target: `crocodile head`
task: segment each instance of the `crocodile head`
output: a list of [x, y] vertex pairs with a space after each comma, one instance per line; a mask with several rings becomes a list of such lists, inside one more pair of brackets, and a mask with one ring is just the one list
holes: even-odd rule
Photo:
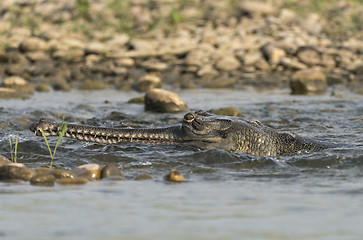
[[234, 148], [236, 144], [229, 135], [230, 135], [230, 129], [233, 125], [234, 122], [231, 117], [221, 116], [211, 114], [201, 110], [194, 112], [190, 112], [184, 115], [181, 128], [181, 137], [184, 142], [189, 145], [202, 149], [210, 149], [215, 148], [230, 149]]

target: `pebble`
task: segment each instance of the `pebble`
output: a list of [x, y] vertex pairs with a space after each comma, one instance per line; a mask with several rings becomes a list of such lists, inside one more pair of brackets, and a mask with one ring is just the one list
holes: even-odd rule
[[83, 164], [85, 165], [81, 165], [74, 168], [72, 170], [76, 175], [80, 177], [84, 177], [88, 178], [92, 180], [100, 179], [101, 175], [101, 169], [100, 165], [96, 164]]
[[183, 175], [178, 171], [177, 170], [173, 170], [163, 178], [167, 181], [176, 182], [181, 182], [185, 181], [185, 179]]
[[36, 175], [36, 172], [32, 169], [27, 167], [23, 164], [19, 163], [10, 163], [0, 167], [0, 180], [15, 179], [17, 179], [27, 181], [35, 175]]
[[56, 178], [53, 175], [49, 174], [43, 174], [34, 176], [30, 179], [30, 183], [31, 185], [42, 186], [54, 186]]
[[[101, 175], [101, 179], [113, 177], [123, 177], [123, 176], [120, 170], [113, 164], [108, 164], [102, 168]], [[126, 180], [125, 177], [124, 179]]]
[[51, 168], [37, 168], [39, 169], [35, 169], [37, 175], [42, 175], [50, 173], [52, 170]]
[[88, 181], [88, 179], [84, 177], [78, 177], [76, 178], [71, 178], [57, 179], [56, 182], [57, 184], [64, 185], [79, 185], [86, 184]]
[[152, 180], [154, 179], [151, 175], [147, 173], [142, 173], [144, 174], [141, 174], [134, 178], [136, 179], [133, 180], [140, 181], [148, 180]]
[[212, 109], [208, 111], [213, 114], [220, 115], [236, 117], [240, 117], [242, 116], [242, 112], [238, 109], [235, 107], [221, 107], [223, 108]]
[[181, 112], [186, 111], [189, 109], [186, 105], [177, 94], [171, 91], [166, 90], [162, 89], [150, 89], [145, 95], [144, 103], [145, 105], [145, 110], [159, 112]]
[[64, 179], [75, 178], [77, 177], [76, 173], [73, 172], [69, 170], [57, 169], [53, 170], [49, 173], [51, 174], [57, 179]]

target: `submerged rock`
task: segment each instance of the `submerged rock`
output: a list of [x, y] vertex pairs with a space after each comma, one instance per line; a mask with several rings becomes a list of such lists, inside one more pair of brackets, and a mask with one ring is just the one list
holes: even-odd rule
[[35, 175], [36, 175], [36, 172], [32, 169], [27, 167], [23, 164], [19, 163], [10, 163], [0, 167], [0, 180], [6, 180], [17, 179], [27, 181]]
[[60, 179], [56, 180], [56, 183], [62, 185], [79, 185], [86, 184], [88, 181], [88, 179], [83, 177], [78, 177], [76, 178], [68, 178]]
[[53, 186], [55, 184], [55, 180], [56, 180], [54, 176], [50, 174], [44, 174], [40, 175], [37, 175], [32, 177], [30, 180], [31, 185], [42, 186]]
[[123, 176], [120, 170], [113, 164], [109, 164], [104, 167], [103, 168], [101, 172], [101, 179], [108, 178], [109, 178], [120, 177], [116, 179], [125, 180], [126, 180]]
[[176, 93], [167, 90], [161, 89], [151, 89], [146, 93], [144, 101], [145, 106], [145, 110], [159, 112], [181, 112], [186, 111], [189, 109], [186, 105]]
[[327, 80], [325, 75], [318, 69], [305, 69], [307, 70], [302, 70], [295, 73], [290, 81], [290, 85], [292, 92], [292, 94], [300, 94], [315, 93], [319, 93], [324, 92], [327, 88]]
[[73, 172], [69, 170], [57, 169], [55, 170], [53, 170], [49, 173], [51, 174], [57, 179], [62, 179], [75, 178], [77, 177], [76, 173]]
[[178, 171], [177, 170], [173, 170], [163, 178], [167, 181], [178, 182], [186, 181], [185, 180], [185, 179], [183, 175]]
[[222, 115], [236, 117], [240, 117], [242, 116], [242, 112], [238, 109], [235, 107], [224, 107], [220, 108], [214, 109], [209, 110], [209, 112], [217, 115]]
[[151, 180], [155, 179], [151, 176], [151, 175], [147, 173], [142, 173], [144, 174], [139, 175], [136, 177], [135, 178], [136, 181]]
[[96, 164], [83, 164], [85, 165], [81, 165], [74, 168], [72, 170], [77, 176], [81, 177], [85, 177], [93, 180], [100, 179], [101, 175], [101, 169], [100, 165]]

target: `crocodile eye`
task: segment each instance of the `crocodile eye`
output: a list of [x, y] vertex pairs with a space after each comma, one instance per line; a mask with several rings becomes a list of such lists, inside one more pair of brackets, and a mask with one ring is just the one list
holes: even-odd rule
[[195, 117], [194, 114], [190, 113], [188, 113], [184, 116], [184, 120], [187, 122], [192, 122], [193, 121]]

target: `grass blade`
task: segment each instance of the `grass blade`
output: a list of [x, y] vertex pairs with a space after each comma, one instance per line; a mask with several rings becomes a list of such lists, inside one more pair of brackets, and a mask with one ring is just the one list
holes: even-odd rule
[[17, 163], [17, 153], [18, 139], [18, 135], [17, 133], [16, 140], [14, 153], [15, 155], [14, 159], [14, 162]]
[[40, 131], [41, 131], [44, 138], [45, 142], [47, 146], [52, 159], [53, 159], [53, 155], [48, 142], [44, 132], [43, 129], [40, 129]]

